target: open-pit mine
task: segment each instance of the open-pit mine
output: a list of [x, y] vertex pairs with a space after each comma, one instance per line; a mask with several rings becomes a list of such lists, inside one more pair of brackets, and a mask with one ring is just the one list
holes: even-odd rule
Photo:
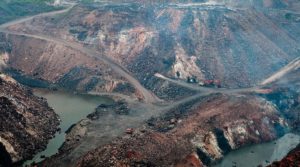
[[89, 0], [1, 0], [0, 5], [0, 167], [97, 167], [256, 167], [260, 166], [279, 167], [300, 167], [300, 0], [294, 0]]

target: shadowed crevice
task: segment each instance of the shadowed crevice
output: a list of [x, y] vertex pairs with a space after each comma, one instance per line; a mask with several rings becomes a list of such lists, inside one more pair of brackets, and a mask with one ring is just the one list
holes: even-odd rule
[[0, 167], [3, 167], [1, 166], [5, 167], [12, 166], [12, 160], [9, 154], [6, 149], [2, 143], [0, 143]]

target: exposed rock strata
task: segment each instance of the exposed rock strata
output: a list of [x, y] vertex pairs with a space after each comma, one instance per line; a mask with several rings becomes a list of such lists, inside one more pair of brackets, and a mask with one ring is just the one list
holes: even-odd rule
[[274, 162], [270, 165], [267, 167], [299, 167], [300, 165], [300, 145], [299, 145], [294, 149], [285, 157], [280, 161]]
[[[127, 135], [114, 141], [110, 144], [104, 146], [90, 152], [79, 161], [78, 166], [135, 166], [139, 165], [150, 166], [173, 166], [180, 165], [184, 162], [188, 164], [187, 161], [197, 166], [202, 163], [206, 165], [213, 163], [222, 158], [224, 154], [231, 150], [239, 148], [246, 145], [268, 141], [276, 138], [279, 134], [277, 130], [279, 126], [284, 129], [288, 125], [280, 118], [280, 114], [272, 104], [260, 98], [241, 96], [241, 97], [218, 95], [213, 95], [198, 102], [191, 104], [191, 108], [181, 108], [168, 112], [162, 117], [149, 121], [146, 129], [136, 129], [132, 135]], [[199, 163], [197, 160], [199, 156]]]
[[[295, 58], [299, 56], [299, 13], [299, 2], [294, 0], [288, 1], [278, 1], [272, 0], [238, 3], [234, 0], [224, 4], [214, 4], [209, 1], [204, 5], [197, 3], [149, 3], [149, 6], [142, 3], [108, 3], [104, 5], [78, 5], [68, 13], [58, 16], [34, 19], [26, 23], [12, 26], [9, 30], [34, 34], [44, 34], [97, 49], [102, 55], [112, 59], [138, 79], [141, 84], [161, 98], [175, 100], [194, 94], [193, 92], [157, 78], [153, 74], [158, 73], [173, 79], [202, 81], [207, 80], [220, 80], [222, 87], [249, 87], [257, 84]], [[137, 127], [144, 121], [142, 112], [145, 106], [138, 108], [139, 120], [122, 119], [130, 110], [123, 108], [125, 112], [114, 115], [118, 107], [109, 107], [107, 113], [112, 112], [112, 117], [102, 117], [103, 112], [96, 112], [72, 127], [68, 133], [67, 140], [61, 149], [61, 153], [41, 163], [50, 166], [57, 166], [58, 161], [70, 155], [65, 163], [75, 163], [82, 152], [90, 150], [95, 145], [106, 145], [90, 152], [78, 162], [78, 166], [115, 166], [130, 165], [167, 166], [171, 165], [180, 166], [190, 163], [194, 166], [208, 165], [222, 158], [224, 154], [233, 149], [237, 149], [245, 145], [271, 140], [285, 133], [287, 122], [292, 123], [299, 108], [299, 87], [284, 84], [283, 88], [275, 89], [265, 97], [268, 101], [253, 95], [217, 95], [187, 103], [169, 112], [161, 117], [154, 117], [148, 121], [144, 128], [126, 130], [125, 125], [133, 125]], [[110, 69], [108, 65], [74, 50], [51, 42], [12, 35], [3, 37], [9, 60], [1, 62], [26, 74], [59, 84], [72, 90], [116, 92], [129, 94], [138, 94], [127, 81]], [[123, 130], [128, 134], [108, 144], [113, 135], [112, 131], [121, 134]], [[125, 126], [117, 129], [111, 124], [110, 119], [119, 119], [116, 127]], [[296, 73], [292, 78], [300, 78]], [[285, 121], [286, 116], [293, 119]], [[105, 131], [98, 127], [106, 127]], [[279, 95], [280, 99], [273, 97]], [[90, 145], [92, 140], [94, 145]]]
[[111, 104], [101, 104], [97, 107], [93, 113], [89, 114], [86, 118], [71, 126], [66, 133], [66, 140], [60, 148], [59, 153], [50, 157], [45, 159], [43, 162], [39, 163], [39, 165], [44, 166], [75, 166], [79, 158], [83, 156], [89, 151], [95, 149], [95, 146], [101, 146], [110, 142], [117, 137], [122, 135], [126, 132], [131, 133], [132, 129], [138, 128], [143, 125], [146, 120], [151, 116], [160, 113], [152, 109], [151, 105], [144, 104], [133, 100], [129, 103], [119, 98], [115, 98], [115, 102]]
[[31, 158], [36, 153], [45, 149], [48, 141], [55, 133], [59, 124], [58, 117], [55, 113], [52, 108], [49, 107], [45, 99], [34, 96], [31, 91], [18, 84], [16, 81], [6, 75], [0, 74], [0, 150], [1, 154], [0, 159], [0, 165], [8, 166], [13, 165], [10, 163], [16, 163]]
[[[128, 95], [137, 96], [138, 93], [135, 88], [122, 77], [116, 73], [106, 64], [95, 58], [76, 50], [76, 48], [67, 47], [62, 45], [38, 39], [18, 36], [5, 36], [2, 34], [0, 38], [7, 42], [3, 48], [0, 48], [4, 53], [2, 57], [6, 55], [6, 68], [12, 68], [22, 74], [25, 74], [33, 78], [48, 82], [52, 84], [55, 84], [67, 89], [80, 91], [81, 92], [118, 92], [122, 91], [123, 93]], [[11, 48], [8, 46], [15, 46]]]
[[245, 87], [252, 86], [282, 67], [297, 56], [299, 52], [299, 37], [294, 34], [299, 34], [299, 23], [296, 19], [300, 17], [295, 11], [299, 10], [299, 1], [269, 1], [245, 1], [241, 2], [237, 1], [216, 1], [201, 6], [202, 1], [193, 3], [161, 3], [161, 2], [145, 5], [141, 3], [109, 3], [105, 5], [81, 5], [77, 6], [64, 16], [50, 17], [34, 20], [30, 22], [10, 27], [12, 30], [23, 31], [27, 33], [37, 33], [46, 34], [62, 38], [73, 42], [77, 42], [94, 47], [126, 68], [146, 87], [150, 89], [162, 83], [157, 81], [153, 74], [157, 72], [169, 77], [185, 80], [189, 77], [195, 78], [199, 81], [214, 79], [221, 80], [222, 87]]

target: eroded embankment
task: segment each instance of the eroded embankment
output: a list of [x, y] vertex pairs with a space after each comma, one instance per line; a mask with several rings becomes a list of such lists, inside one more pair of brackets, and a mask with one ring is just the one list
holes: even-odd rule
[[213, 95], [202, 99], [199, 103], [199, 99], [176, 109], [168, 112], [161, 117], [148, 120], [145, 128], [141, 128], [127, 132], [128, 134], [114, 141], [110, 144], [102, 146], [95, 150], [90, 152], [79, 161], [78, 166], [108, 166], [127, 165], [131, 166], [138, 165], [163, 166], [178, 165], [192, 163], [196, 166], [202, 164], [208, 165], [213, 163], [222, 158], [225, 153], [249, 144], [258, 143], [273, 140], [282, 134], [287, 125], [273, 105], [265, 100], [251, 96], [239, 96]]
[[112, 92], [116, 93], [120, 92], [135, 97], [141, 97], [140, 93], [124, 78], [117, 73], [108, 65], [102, 61], [88, 55], [71, 47], [66, 46], [59, 43], [51, 42], [45, 40], [16, 35], [7, 35], [1, 34], [1, 39], [6, 42], [1, 43], [1, 52], [8, 56], [5, 61], [6, 65], [6, 68], [11, 68], [22, 74], [28, 75], [35, 79], [39, 79], [72, 90], [76, 90], [82, 92], [87, 92], [91, 91], [96, 92]]
[[300, 136], [294, 133], [289, 133], [271, 142], [264, 143], [253, 145], [248, 146], [231, 152], [227, 155], [225, 155], [221, 162], [215, 165], [212, 166], [214, 167], [219, 167], [238, 166], [247, 167], [262, 166], [266, 166], [275, 161], [281, 160], [283, 158], [293, 149], [299, 144], [300, 140]]
[[57, 114], [48, 105], [45, 99], [34, 96], [31, 91], [17, 83], [16, 81], [9, 77], [2, 74], [0, 74], [0, 138], [1, 152], [3, 156], [0, 157], [0, 165], [11, 166], [11, 163], [17, 163], [30, 158], [36, 153], [45, 149], [49, 139], [51, 139], [57, 130], [59, 123]]
[[289, 152], [289, 154], [280, 161], [275, 162], [268, 166], [269, 167], [296, 167], [300, 165], [300, 146], [299, 144], [296, 148]]
[[[75, 124], [79, 121], [86, 117], [88, 114], [92, 113], [99, 104], [103, 104], [108, 105], [112, 103], [111, 99], [107, 97], [87, 95], [77, 94], [65, 91], [52, 91], [44, 89], [34, 89], [34, 94], [38, 96], [43, 97], [47, 100], [50, 106], [54, 108], [55, 112], [59, 115], [61, 122], [59, 128], [60, 130], [56, 134], [54, 138], [49, 141], [49, 143], [44, 151], [38, 153], [32, 160], [26, 161], [28, 165], [34, 162], [36, 163], [42, 161], [45, 157], [49, 157], [58, 153], [61, 146], [65, 141], [66, 137], [66, 132], [68, 133], [69, 129]], [[77, 136], [73, 136], [78, 140], [81, 139], [82, 134]]]

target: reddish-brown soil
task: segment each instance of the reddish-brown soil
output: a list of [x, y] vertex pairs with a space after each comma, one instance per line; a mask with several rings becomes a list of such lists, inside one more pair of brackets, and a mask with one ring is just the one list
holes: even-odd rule
[[195, 166], [201, 166], [201, 163], [208, 165], [223, 157], [226, 152], [248, 144], [259, 143], [265, 141], [269, 141], [277, 137], [277, 132], [275, 127], [282, 126], [283, 128], [287, 125], [281, 123], [279, 114], [273, 105], [259, 98], [240, 96], [242, 97], [219, 95], [213, 95], [213, 96], [205, 98], [193, 104], [188, 108], [184, 107], [168, 112], [163, 116], [153, 120], [149, 120], [146, 129], [135, 129], [134, 133], [125, 136], [116, 140], [109, 144], [90, 152], [79, 161], [78, 166], [134, 166], [138, 165], [155, 166], [167, 166], [188, 164], [190, 163]]
[[297, 148], [296, 148], [293, 150], [285, 157], [280, 161], [276, 162], [274, 162], [270, 165], [267, 167], [299, 167], [300, 165], [300, 145], [298, 145]]
[[[31, 158], [34, 154], [45, 149], [48, 141], [55, 133], [59, 124], [58, 117], [55, 113], [54, 110], [49, 107], [45, 99], [34, 96], [31, 91], [18, 84], [11, 78], [0, 73], [0, 132], [1, 148], [0, 165], [11, 166], [9, 163], [16, 163]], [[5, 153], [10, 154], [5, 159]]]

